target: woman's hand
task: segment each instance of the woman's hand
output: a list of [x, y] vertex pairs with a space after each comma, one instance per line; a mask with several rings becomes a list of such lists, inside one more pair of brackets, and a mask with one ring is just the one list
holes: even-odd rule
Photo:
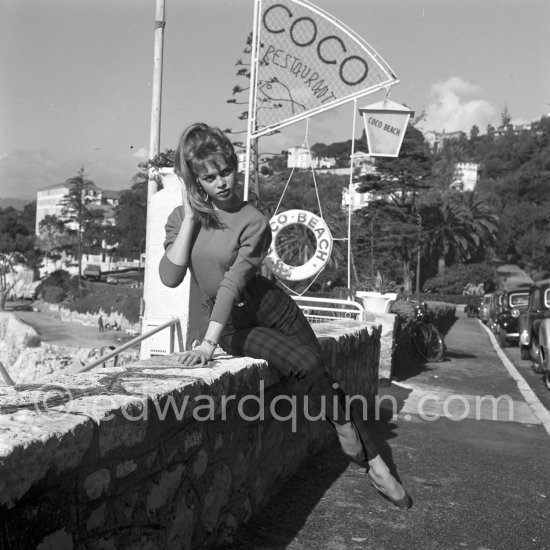
[[213, 347], [203, 342], [202, 344], [189, 351], [186, 351], [178, 355], [177, 360], [185, 367], [194, 367], [192, 368], [204, 367], [212, 357], [213, 353]]
[[184, 211], [184, 219], [192, 221], [195, 219], [195, 213], [191, 206], [188, 195], [187, 189], [184, 183], [180, 178], [181, 183], [181, 187], [182, 203]]

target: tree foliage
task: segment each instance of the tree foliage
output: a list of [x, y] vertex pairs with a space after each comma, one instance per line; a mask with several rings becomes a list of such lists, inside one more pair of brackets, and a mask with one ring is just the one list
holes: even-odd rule
[[476, 149], [482, 168], [481, 177], [476, 188], [482, 200], [492, 205], [499, 220], [498, 236], [495, 245], [496, 256], [509, 263], [516, 263], [529, 271], [550, 270], [550, 117], [545, 117], [533, 124], [531, 130], [518, 134], [508, 133], [496, 139], [484, 138]]
[[93, 200], [90, 194], [95, 188], [94, 183], [84, 177], [84, 170], [82, 167], [75, 176], [66, 180], [70, 191], [60, 200], [61, 212], [61, 217], [69, 235], [73, 236], [74, 248], [72, 254], [78, 261], [78, 277], [82, 277], [82, 253], [96, 253], [101, 247], [105, 225], [103, 211], [99, 209], [89, 208]]
[[423, 286], [423, 291], [444, 294], [461, 294], [468, 285], [478, 285], [483, 284], [485, 292], [490, 292], [494, 290], [494, 268], [490, 265], [486, 263], [481, 263], [467, 264], [457, 263], [451, 267], [443, 274], [437, 275], [426, 280]]
[[[32, 213], [36, 205], [32, 203], [22, 211], [10, 207], [0, 210], [0, 310], [4, 309], [7, 296], [15, 281], [14, 268], [16, 264], [24, 264], [36, 271], [40, 262], [41, 254], [37, 246], [34, 230], [34, 217]], [[10, 273], [12, 282], [8, 282]]]
[[116, 222], [114, 239], [117, 243], [117, 251], [120, 256], [135, 259], [145, 250], [145, 246], [148, 184], [146, 175], [140, 173], [133, 177], [131, 188], [122, 192], [119, 199], [119, 203], [115, 210], [115, 218]]

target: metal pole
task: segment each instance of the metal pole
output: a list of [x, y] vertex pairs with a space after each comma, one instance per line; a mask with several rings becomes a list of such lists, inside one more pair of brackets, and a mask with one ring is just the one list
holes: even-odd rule
[[258, 32], [260, 5], [260, 0], [254, 0], [253, 29], [251, 55], [251, 61], [250, 82], [247, 127], [246, 147], [245, 166], [245, 175], [243, 196], [244, 200], [248, 200], [248, 196], [250, 176], [250, 167], [251, 143], [252, 139], [251, 135], [255, 127], [254, 101], [256, 78], [256, 45], [258, 37]]
[[158, 326], [150, 331], [139, 336], [127, 342], [106, 355], [74, 372], [73, 374], [77, 374], [88, 371], [114, 357], [123, 351], [164, 329], [169, 327], [179, 322], [180, 319], [174, 318]]
[[[152, 94], [152, 102], [150, 136], [149, 158], [152, 159], [159, 153], [160, 145], [161, 107], [162, 85], [163, 50], [165, 19], [165, 0], [156, 0], [156, 4], [153, 71]], [[151, 200], [158, 189], [152, 167], [148, 174], [147, 212], [146, 227], [145, 256], [150, 258], [150, 252], [151, 240], [150, 236], [151, 228], [151, 220], [149, 216]], [[147, 306], [149, 283], [149, 272], [147, 261], [144, 267], [143, 302], [144, 300], [144, 312]]]
[[0, 372], [8, 385], [13, 386], [15, 385], [15, 383], [7, 371], [2, 363], [0, 361]]
[[350, 161], [350, 172], [348, 192], [348, 237], [347, 235], [348, 243], [348, 270], [347, 286], [351, 291], [351, 226], [352, 204], [353, 176], [353, 167], [355, 144], [356, 121], [357, 99], [354, 99], [353, 104], [353, 113], [352, 136], [352, 141]]
[[[149, 158], [151, 159], [160, 152], [160, 143], [161, 111], [162, 82], [163, 51], [165, 20], [165, 0], [156, 0], [155, 32], [154, 39], [153, 81], [152, 84], [152, 101], [151, 120], [150, 135]], [[150, 175], [148, 185], [148, 199], [157, 191], [157, 183]]]

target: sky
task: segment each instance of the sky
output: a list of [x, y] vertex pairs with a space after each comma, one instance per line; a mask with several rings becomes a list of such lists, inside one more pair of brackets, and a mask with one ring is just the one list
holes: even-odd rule
[[[64, 182], [84, 166], [86, 176], [102, 189], [127, 190], [141, 160], [148, 158], [151, 117], [155, 0], [0, 0], [0, 198], [35, 198], [37, 189]], [[498, 127], [505, 105], [515, 123], [530, 122], [550, 113], [550, 31], [550, 2], [546, 0], [314, 0], [315, 4], [349, 26], [380, 53], [400, 81], [391, 88], [390, 99], [413, 109], [418, 114], [424, 111], [423, 130], [468, 131], [475, 124], [484, 132], [488, 123]], [[237, 118], [244, 107], [227, 104], [232, 88], [243, 81], [235, 76], [253, 17], [253, 0], [166, 0], [161, 135], [161, 149], [174, 148], [184, 127], [199, 120], [223, 128], [244, 129], [244, 123]], [[311, 118], [307, 135], [310, 144], [350, 140], [355, 116], [357, 136], [363, 126], [351, 103]], [[303, 143], [306, 136], [306, 122], [299, 122], [261, 140], [262, 152], [275, 153]], [[359, 107], [384, 99], [384, 90], [358, 100]]]

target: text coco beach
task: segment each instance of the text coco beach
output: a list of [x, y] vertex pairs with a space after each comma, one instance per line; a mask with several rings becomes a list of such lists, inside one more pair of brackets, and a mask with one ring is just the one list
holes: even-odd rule
[[401, 136], [401, 130], [387, 123], [385, 123], [371, 116], [367, 118], [367, 123], [370, 125], [383, 130], [392, 134], [396, 136]]

